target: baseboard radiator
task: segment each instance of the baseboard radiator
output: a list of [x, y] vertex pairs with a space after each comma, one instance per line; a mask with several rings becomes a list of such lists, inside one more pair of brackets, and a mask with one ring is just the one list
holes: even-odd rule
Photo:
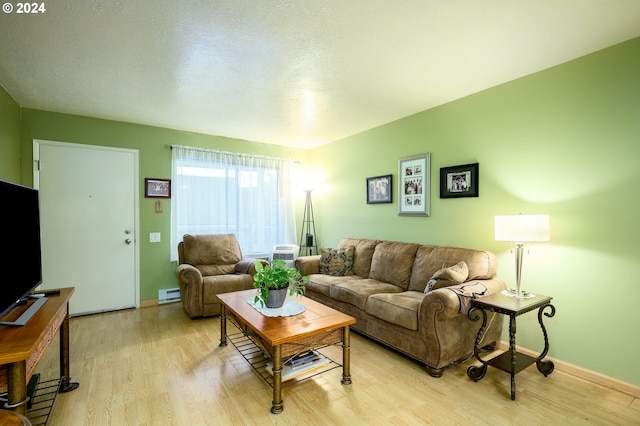
[[158, 291], [158, 304], [177, 302], [181, 300], [179, 288], [173, 288], [171, 289], [164, 289]]

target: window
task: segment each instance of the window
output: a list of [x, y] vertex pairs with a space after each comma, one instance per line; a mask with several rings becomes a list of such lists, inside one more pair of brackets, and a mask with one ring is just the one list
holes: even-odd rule
[[274, 244], [295, 242], [295, 218], [290, 187], [291, 183], [290, 174], [294, 165], [293, 161], [178, 146], [172, 146], [172, 230], [171, 234], [172, 260], [177, 260], [177, 246], [184, 234], [202, 234], [235, 233], [245, 257], [268, 257]]

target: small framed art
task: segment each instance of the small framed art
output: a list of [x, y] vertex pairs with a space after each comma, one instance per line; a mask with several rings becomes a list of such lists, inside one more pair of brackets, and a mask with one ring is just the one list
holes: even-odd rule
[[407, 157], [399, 159], [399, 199], [399, 206], [398, 215], [413, 216], [430, 216], [430, 153]]
[[366, 178], [367, 194], [366, 201], [367, 199], [367, 204], [392, 203], [392, 175], [384, 175], [382, 176], [370, 177]]
[[167, 179], [163, 179], [145, 178], [145, 198], [171, 198], [171, 180]]
[[440, 168], [440, 198], [479, 197], [479, 163], [470, 164], [448, 167]]

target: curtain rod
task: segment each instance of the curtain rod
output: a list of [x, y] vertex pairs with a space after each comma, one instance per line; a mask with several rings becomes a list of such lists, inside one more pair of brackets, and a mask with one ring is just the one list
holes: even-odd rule
[[204, 148], [184, 146], [180, 145], [171, 145], [165, 144], [163, 148], [170, 149], [177, 148], [181, 148], [196, 151], [207, 152], [223, 154], [243, 158], [256, 158], [272, 160], [289, 161], [297, 164], [300, 162], [297, 160], [271, 157], [255, 155], [229, 152]]

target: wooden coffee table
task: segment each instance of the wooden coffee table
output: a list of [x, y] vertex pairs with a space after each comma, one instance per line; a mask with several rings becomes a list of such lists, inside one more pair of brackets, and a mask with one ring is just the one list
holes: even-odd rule
[[227, 346], [227, 316], [231, 315], [236, 319], [243, 331], [271, 356], [273, 364], [273, 398], [271, 412], [277, 414], [283, 412], [282, 393], [282, 368], [284, 360], [304, 350], [309, 350], [333, 344], [342, 344], [343, 360], [342, 366], [343, 372], [341, 381], [343, 385], [351, 385], [350, 364], [350, 326], [356, 322], [354, 318], [305, 297], [296, 297], [294, 301], [305, 306], [306, 310], [302, 314], [282, 317], [268, 317], [259, 312], [247, 302], [255, 296], [257, 290], [246, 290], [217, 295], [223, 307], [221, 315], [221, 337], [220, 346]]

